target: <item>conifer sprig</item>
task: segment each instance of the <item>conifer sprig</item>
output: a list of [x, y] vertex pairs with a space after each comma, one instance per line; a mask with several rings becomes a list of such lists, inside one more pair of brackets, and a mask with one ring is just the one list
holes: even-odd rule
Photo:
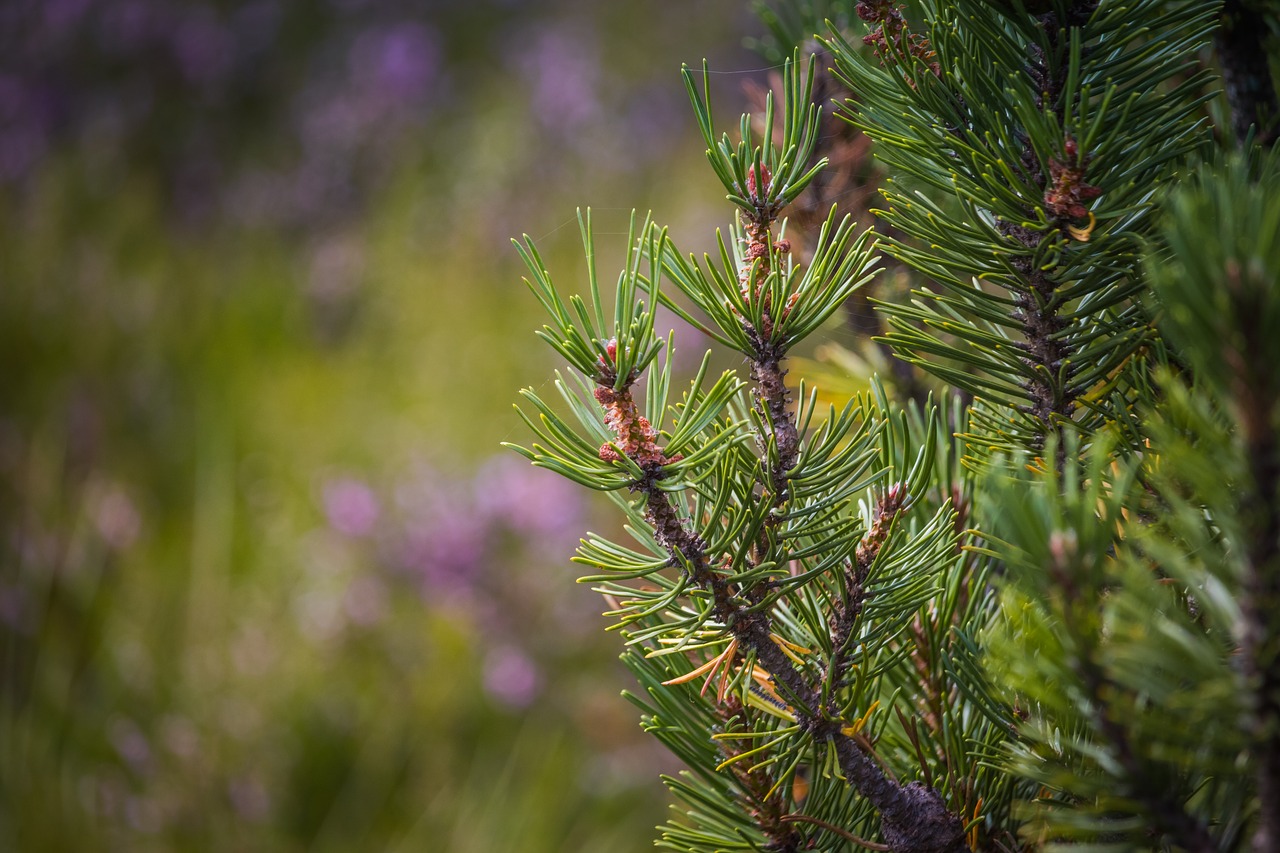
[[[908, 237], [885, 240], [887, 251], [923, 273], [938, 289], [917, 291], [912, 305], [885, 305], [893, 330], [886, 338], [903, 357], [1007, 411], [999, 430], [1004, 448], [1037, 447], [1071, 423], [1092, 433], [1118, 418], [1097, 400], [1131, 405], [1134, 358], [1150, 337], [1147, 319], [1134, 303], [1142, 288], [1138, 265], [1156, 191], [1179, 161], [1204, 140], [1200, 105], [1206, 77], [1194, 71], [1193, 45], [1203, 43], [1214, 18], [1205, 4], [1145, 2], [1121, 12], [1108, 4], [1067, 3], [1036, 15], [975, 1], [920, 4], [928, 40], [939, 60], [937, 73], [899, 58], [882, 70], [836, 32], [828, 41], [840, 73], [860, 99], [849, 103], [849, 118], [877, 141], [877, 154], [895, 174], [885, 187], [884, 221]], [[1158, 24], [1148, 29], [1131, 26], [1135, 14]]]
[[[531, 241], [520, 248], [534, 276], [530, 286], [553, 319], [540, 335], [571, 362], [581, 379], [556, 383], [580, 426], [573, 429], [531, 390], [524, 393], [536, 412], [524, 417], [542, 441], [522, 453], [535, 462], [598, 489], [635, 495], [634, 502], [622, 499], [641, 551], [589, 535], [576, 559], [601, 571], [589, 577], [608, 598], [632, 652], [627, 659], [666, 689], [700, 679], [699, 701], [721, 735], [719, 770], [749, 807], [755, 832], [775, 843], [791, 843], [848, 816], [849, 799], [868, 802], [882, 837], [902, 851], [968, 849], [962, 821], [948, 810], [944, 794], [922, 782], [900, 781], [886, 771], [867, 733], [897, 722], [876, 708], [895, 699], [881, 691], [891, 672], [910, 665], [910, 619], [938, 593], [939, 569], [956, 550], [953, 516], [947, 498], [934, 502], [907, 542], [895, 535], [900, 514], [929, 489], [939, 434], [932, 414], [915, 431], [886, 420], [870, 398], [816, 422], [813, 397], [794, 410], [782, 363], [791, 346], [813, 332], [868, 275], [870, 241], [829, 220], [804, 271], [771, 236], [785, 191], [768, 183], [771, 171], [787, 176], [787, 157], [806, 152], [788, 142], [781, 157], [768, 145], [754, 152], [755, 191], [774, 194], [743, 217], [746, 247], [735, 254], [719, 279], [666, 247], [665, 236], [646, 221], [615, 291], [614, 325], [607, 329], [594, 270], [589, 272], [590, 300], [560, 298]], [[665, 406], [667, 365], [657, 366], [658, 343], [640, 294], [660, 302], [659, 266], [711, 317], [724, 341], [745, 343], [753, 387], [744, 395], [730, 376], [703, 393], [701, 373], [680, 406]], [[823, 779], [825, 811], [804, 815], [777, 794], [804, 768]], [[859, 520], [851, 504], [869, 489], [876, 508]], [[645, 415], [634, 393], [646, 369], [650, 371]], [[582, 228], [588, 258], [595, 256], [588, 218]], [[802, 127], [800, 110], [785, 108], [789, 126]], [[720, 824], [708, 817], [696, 831], [709, 832]], [[793, 85], [788, 98], [806, 96]]]
[[685, 65], [682, 74], [698, 125], [707, 147], [706, 155], [715, 173], [728, 193], [728, 197], [752, 223], [771, 223], [784, 208], [798, 197], [826, 164], [825, 158], [809, 165], [820, 124], [820, 107], [811, 100], [815, 66], [811, 60], [802, 75], [797, 52], [784, 63], [783, 88], [782, 144], [774, 143], [775, 112], [772, 92], [767, 97], [761, 144], [755, 144], [749, 114], [742, 115], [739, 141], [735, 146], [726, 132], [716, 139], [716, 129], [709, 98], [709, 69], [704, 60], [701, 93], [690, 69]]
[[[715, 259], [686, 257], [651, 223], [633, 232], [609, 325], [592, 269], [589, 299], [561, 300], [531, 242], [522, 245], [534, 291], [553, 319], [540, 333], [574, 368], [555, 407], [525, 392], [537, 444], [522, 454], [610, 496], [627, 519], [627, 544], [588, 533], [575, 556], [606, 600], [636, 680], [643, 724], [689, 767], [666, 781], [683, 807], [657, 843], [677, 851], [770, 850], [1019, 851], [1077, 844], [1118, 849], [1280, 850], [1280, 628], [1280, 382], [1276, 382], [1280, 224], [1277, 157], [1208, 166], [1189, 182], [1186, 161], [1209, 139], [1202, 109], [1208, 80], [1194, 56], [1206, 46], [1215, 8], [1191, 2], [1073, 0], [866, 1], [855, 8], [872, 26], [861, 46], [837, 32], [827, 42], [856, 98], [849, 115], [876, 139], [879, 156], [895, 173], [884, 218], [900, 230], [878, 243], [926, 278], [910, 303], [887, 305], [895, 350], [968, 394], [900, 407], [878, 384], [833, 408], [806, 382], [788, 386], [786, 358], [870, 276], [874, 239], [829, 215], [806, 266], [786, 238], [785, 206], [814, 174], [808, 163], [820, 114], [796, 59], [786, 65], [780, 146], [770, 100], [760, 143], [744, 115], [739, 143], [716, 135], [710, 104], [686, 69], [685, 80], [712, 165], [737, 210]], [[747, 382], [728, 371], [708, 387], [708, 361], [678, 401], [647, 303], [663, 305], [747, 361]]]

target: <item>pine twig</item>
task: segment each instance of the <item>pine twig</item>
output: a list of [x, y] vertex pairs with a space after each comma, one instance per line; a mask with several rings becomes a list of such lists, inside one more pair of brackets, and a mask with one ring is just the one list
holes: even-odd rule
[[[612, 425], [619, 434], [619, 443], [646, 474], [634, 487], [646, 497], [645, 515], [658, 543], [670, 553], [673, 565], [682, 566], [693, 582], [712, 595], [714, 616], [773, 677], [793, 708], [797, 724], [816, 741], [830, 744], [849, 783], [880, 812], [883, 834], [890, 848], [901, 853], [962, 853], [969, 850], [960, 819], [949, 811], [938, 791], [916, 782], [903, 786], [890, 778], [822, 704], [820, 691], [804, 677], [773, 638], [769, 613], [754, 609], [738, 595], [731, 582], [709, 564], [703, 540], [686, 525], [669, 495], [658, 486], [666, 457], [654, 445], [630, 393], [630, 386], [619, 392], [610, 385], [616, 377], [607, 373], [596, 379]], [[782, 409], [782, 425], [789, 424], [792, 432], [796, 429], [790, 410]], [[641, 439], [634, 441], [638, 423]]]

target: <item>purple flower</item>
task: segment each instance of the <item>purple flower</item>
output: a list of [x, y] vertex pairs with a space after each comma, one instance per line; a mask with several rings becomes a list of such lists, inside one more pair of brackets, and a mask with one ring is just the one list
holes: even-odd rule
[[118, 754], [136, 771], [140, 772], [146, 769], [151, 762], [152, 752], [148, 739], [132, 720], [116, 719], [109, 727], [109, 737]]
[[424, 594], [443, 591], [456, 592], [468, 589], [478, 582], [483, 567], [488, 534], [485, 523], [478, 517], [465, 492], [460, 492], [456, 483], [425, 466], [421, 466], [413, 479], [397, 488], [397, 503], [405, 518], [403, 537], [398, 546], [399, 553], [395, 559], [401, 568], [421, 579]]
[[231, 34], [208, 8], [202, 7], [178, 23], [173, 36], [172, 50], [183, 74], [190, 83], [197, 85], [207, 85], [220, 81], [231, 69], [234, 63], [235, 44]]
[[368, 93], [403, 103], [419, 102], [426, 94], [437, 73], [440, 62], [439, 36], [435, 31], [420, 23], [407, 22], [363, 33], [350, 48], [349, 59], [351, 75]]
[[250, 822], [263, 822], [270, 816], [271, 808], [270, 794], [264, 784], [254, 776], [244, 776], [230, 780], [227, 786], [227, 794], [233, 808], [240, 817]]
[[443, 508], [431, 516], [418, 519], [408, 524], [400, 560], [403, 566], [422, 580], [424, 593], [435, 591], [455, 591], [470, 587], [477, 581], [484, 562], [486, 531], [468, 506]]
[[164, 31], [169, 25], [168, 16], [159, 14], [161, 10], [146, 0], [114, 0], [99, 12], [97, 35], [102, 49], [110, 55], [127, 56], [136, 52], [158, 32]]
[[536, 697], [541, 687], [542, 676], [534, 661], [518, 648], [510, 646], [501, 646], [489, 652], [485, 657], [483, 681], [486, 692], [498, 703], [516, 709], [527, 707]]
[[0, 74], [0, 182], [12, 181], [28, 174], [44, 155], [49, 144], [48, 136], [53, 117], [48, 97], [42, 97], [38, 85], [31, 85], [16, 75]]
[[142, 523], [141, 517], [133, 502], [121, 488], [112, 486], [105, 489], [93, 503], [92, 514], [95, 525], [104, 542], [113, 550], [124, 550], [134, 543], [140, 534]]
[[372, 532], [379, 518], [380, 506], [372, 489], [364, 483], [353, 479], [340, 479], [328, 483], [324, 488], [323, 500], [325, 513], [330, 526], [340, 533], [355, 538], [366, 536]]
[[43, 21], [45, 33], [52, 42], [70, 40], [77, 32], [92, 0], [46, 0], [43, 4]]
[[579, 491], [569, 482], [552, 472], [537, 468], [514, 456], [504, 455], [491, 460], [480, 469], [474, 481], [477, 510], [493, 523], [501, 524], [518, 533], [543, 537], [552, 540], [575, 541], [582, 524], [583, 505]]
[[534, 32], [519, 52], [516, 64], [518, 73], [532, 84], [532, 104], [538, 121], [548, 128], [557, 130], [567, 136], [575, 129], [593, 120], [601, 110], [596, 88], [602, 72], [595, 48], [595, 39], [588, 34], [565, 27], [547, 27]]

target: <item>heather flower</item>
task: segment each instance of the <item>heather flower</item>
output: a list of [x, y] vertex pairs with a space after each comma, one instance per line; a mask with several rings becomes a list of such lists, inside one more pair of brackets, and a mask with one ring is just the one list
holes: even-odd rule
[[209, 86], [223, 81], [234, 66], [235, 58], [235, 41], [233, 36], [209, 7], [199, 7], [179, 22], [172, 36], [172, 52], [180, 70], [190, 84], [201, 87]]
[[480, 468], [474, 480], [474, 499], [477, 513], [491, 523], [523, 535], [565, 540], [567, 544], [576, 541], [583, 510], [580, 493], [563, 479], [552, 473], [523, 464], [519, 459], [500, 456], [489, 461]]
[[255, 776], [243, 776], [229, 781], [227, 788], [227, 795], [235, 812], [244, 820], [258, 822], [266, 820], [271, 814], [271, 795], [260, 779]]
[[135, 542], [141, 531], [142, 519], [134, 503], [122, 489], [115, 486], [110, 486], [92, 500], [91, 513], [97, 531], [107, 545], [114, 550], [125, 550]]
[[542, 676], [534, 661], [518, 648], [513, 646], [501, 646], [489, 652], [485, 659], [483, 681], [486, 692], [497, 702], [514, 709], [525, 708], [533, 702], [541, 688]]
[[352, 479], [340, 479], [325, 485], [323, 498], [324, 508], [329, 525], [338, 532], [351, 537], [363, 537], [372, 533], [378, 521], [380, 513], [379, 503], [371, 488], [365, 483]]
[[98, 12], [96, 24], [96, 36], [100, 49], [113, 56], [128, 56], [143, 46], [166, 22], [159, 20], [158, 11], [148, 0], [114, 0]]
[[0, 585], [0, 625], [19, 633], [28, 633], [31, 629], [29, 622], [30, 608], [26, 589], [20, 586]]
[[361, 88], [377, 96], [389, 97], [402, 103], [410, 103], [421, 100], [427, 93], [439, 70], [440, 58], [440, 38], [435, 30], [416, 22], [404, 22], [384, 29], [368, 31], [360, 35], [350, 49], [349, 60], [352, 77], [358, 81]]
[[563, 27], [548, 27], [524, 37], [516, 65], [521, 78], [531, 81], [533, 113], [542, 124], [569, 137], [576, 128], [586, 125], [601, 110], [596, 85], [602, 70], [592, 47], [593, 41], [589, 35]]
[[111, 725], [108, 732], [109, 738], [118, 755], [135, 771], [142, 772], [151, 765], [152, 751], [149, 741], [134, 721], [125, 719], [117, 719]]
[[396, 497], [406, 518], [395, 560], [399, 567], [421, 580], [423, 591], [462, 590], [474, 585], [482, 571], [488, 535], [484, 522], [466, 502], [458, 500], [454, 484], [427, 469], [412, 482], [401, 486]]

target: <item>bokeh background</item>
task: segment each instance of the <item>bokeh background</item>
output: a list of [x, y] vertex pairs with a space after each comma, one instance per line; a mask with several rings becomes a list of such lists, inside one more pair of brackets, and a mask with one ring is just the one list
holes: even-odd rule
[[[558, 360], [531, 332], [542, 323], [509, 240], [525, 231], [536, 238], [557, 278], [572, 290], [583, 278], [574, 208], [593, 207], [605, 271], [622, 255], [630, 209], [651, 210], [691, 249], [705, 248], [729, 213], [704, 159], [678, 73], [681, 62], [737, 71], [766, 64], [740, 45], [761, 27], [742, 1], [288, 0], [8, 0], [0, 5], [0, 850], [543, 851], [648, 849], [667, 804], [656, 774], [673, 768], [617, 694], [629, 684], [595, 597], [567, 561], [581, 532], [614, 524], [602, 503], [498, 447], [526, 436], [511, 406], [519, 386], [546, 387]], [[717, 74], [712, 92], [729, 127], [760, 73]]]

